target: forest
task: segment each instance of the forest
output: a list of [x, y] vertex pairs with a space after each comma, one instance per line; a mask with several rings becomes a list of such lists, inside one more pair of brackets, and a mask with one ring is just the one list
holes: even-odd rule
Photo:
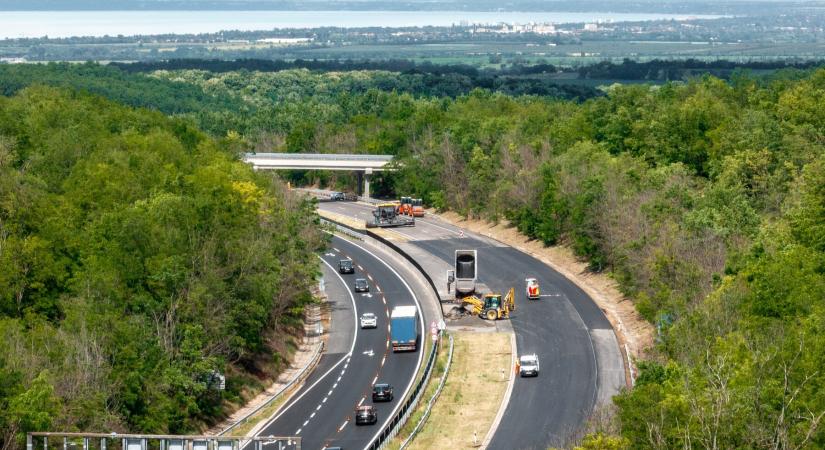
[[[548, 95], [513, 95], [479, 87], [451, 97], [399, 89], [393, 72], [370, 71], [318, 72], [301, 69], [267, 72], [248, 71], [162, 70], [137, 75], [91, 65], [51, 66], [2, 68], [2, 90], [16, 102], [33, 92], [28, 84], [51, 84], [90, 91], [123, 102], [156, 109], [172, 116], [173, 123], [202, 127], [214, 139], [247, 151], [326, 152], [397, 154], [400, 170], [377, 181], [379, 194], [421, 196], [429, 206], [495, 221], [505, 220], [529, 236], [550, 245], [568, 245], [596, 271], [610, 273], [643, 316], [659, 329], [656, 347], [640, 362], [636, 387], [616, 397], [612, 420], [592, 426], [584, 448], [820, 448], [825, 446], [825, 372], [825, 119], [825, 69], [785, 70], [759, 77], [740, 70], [723, 79], [707, 75], [656, 85], [612, 85], [601, 96], [575, 101]], [[292, 173], [292, 181], [327, 185], [343, 190], [353, 183], [347, 175]], [[150, 93], [142, 100], [140, 86], [153, 86], [176, 97]], [[76, 77], [75, 69], [98, 74]], [[175, 109], [172, 97], [188, 107]]]
[[[144, 109], [134, 109], [76, 90], [42, 86], [26, 87], [12, 96], [0, 96], [0, 381], [0, 448], [24, 448], [23, 432], [44, 429], [186, 433], [199, 431], [231, 411], [230, 403], [240, 403], [242, 392], [260, 390], [266, 381], [277, 374], [302, 328], [302, 307], [313, 300], [310, 290], [318, 271], [315, 252], [324, 245], [312, 204], [289, 195], [282, 183], [260, 175], [236, 158], [241, 144], [232, 136], [216, 139], [197, 129], [191, 122]], [[226, 376], [225, 390], [220, 390], [219, 375]]]

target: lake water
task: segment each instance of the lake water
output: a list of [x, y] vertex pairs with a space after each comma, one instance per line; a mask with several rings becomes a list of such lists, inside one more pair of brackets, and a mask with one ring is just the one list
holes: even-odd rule
[[471, 23], [559, 23], [642, 21], [666, 19], [715, 18], [719, 16], [696, 16], [665, 14], [536, 12], [474, 12], [452, 11], [0, 11], [0, 38], [96, 36], [211, 33], [223, 30], [270, 30], [274, 28], [309, 28], [330, 26], [341, 27], [365, 27], [448, 26], [465, 21]]

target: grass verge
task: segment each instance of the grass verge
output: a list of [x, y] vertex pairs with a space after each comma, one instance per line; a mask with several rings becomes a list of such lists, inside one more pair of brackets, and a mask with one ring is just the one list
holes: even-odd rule
[[[510, 336], [506, 333], [476, 332], [452, 332], [455, 342], [452, 365], [444, 388], [427, 421], [408, 448], [415, 449], [448, 448], [453, 449], [478, 447], [493, 422], [505, 393], [509, 376], [511, 357]], [[423, 415], [425, 406], [436, 389], [445, 368], [448, 352], [446, 338], [435, 369], [419, 406], [389, 448], [397, 450]], [[483, 348], [485, 352], [478, 352]]]
[[299, 383], [298, 385], [291, 387], [288, 391], [281, 394], [279, 398], [266, 407], [262, 409], [252, 416], [248, 418], [246, 422], [233, 429], [229, 434], [235, 436], [245, 436], [256, 426], [262, 421], [269, 419], [280, 407], [284, 402], [291, 398], [293, 393], [302, 386], [303, 383]]

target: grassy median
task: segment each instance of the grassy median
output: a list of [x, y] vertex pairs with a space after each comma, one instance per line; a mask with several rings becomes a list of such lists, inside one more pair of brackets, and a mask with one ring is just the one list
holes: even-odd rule
[[[408, 449], [454, 448], [475, 448], [483, 440], [495, 417], [506, 390], [509, 376], [511, 357], [510, 336], [506, 333], [478, 332], [452, 332], [455, 342], [453, 359], [445, 386], [426, 423]], [[436, 388], [446, 363], [448, 346], [445, 339], [436, 370], [418, 409], [390, 448], [397, 448], [415, 426], [422, 415], [423, 410]]]

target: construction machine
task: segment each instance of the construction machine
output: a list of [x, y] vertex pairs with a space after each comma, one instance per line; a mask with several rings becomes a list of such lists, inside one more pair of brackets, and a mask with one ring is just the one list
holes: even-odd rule
[[376, 209], [373, 212], [373, 218], [365, 223], [367, 228], [382, 227], [415, 226], [415, 218], [398, 214], [398, 204], [394, 203], [383, 203], [376, 205]]
[[424, 217], [425, 214], [423, 204], [423, 200], [419, 198], [417, 199], [412, 199], [411, 214], [415, 217]]
[[467, 297], [461, 299], [464, 307], [480, 317], [490, 320], [509, 318], [511, 312], [515, 310], [515, 289], [511, 287], [506, 296], [502, 298], [502, 294], [498, 293], [491, 293], [485, 294], [480, 297], [474, 295]]
[[412, 197], [401, 197], [400, 202], [397, 209], [399, 214], [403, 215], [412, 216], [413, 214]]

